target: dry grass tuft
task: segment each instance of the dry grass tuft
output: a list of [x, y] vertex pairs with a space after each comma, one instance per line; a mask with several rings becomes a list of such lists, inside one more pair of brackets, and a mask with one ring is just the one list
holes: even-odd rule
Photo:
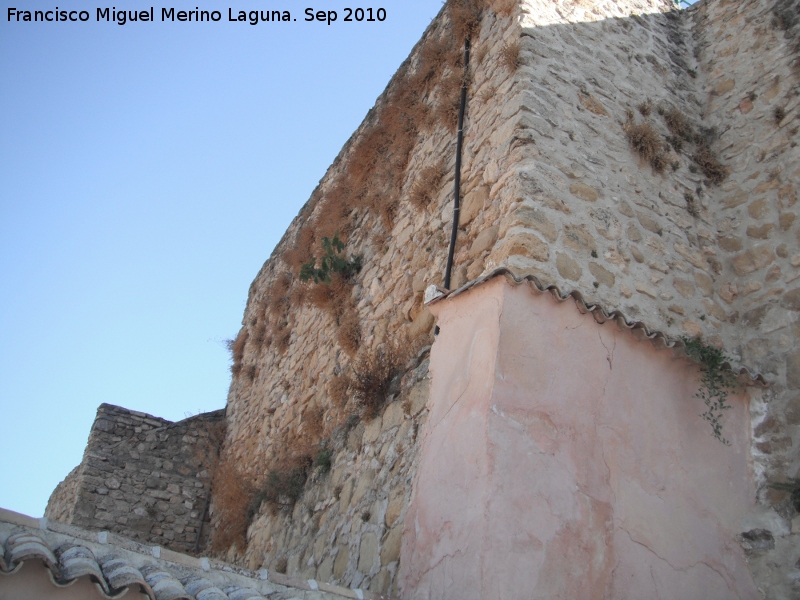
[[666, 125], [670, 132], [676, 137], [686, 141], [691, 141], [694, 137], [694, 132], [693, 128], [683, 113], [675, 108], [671, 108], [663, 112], [663, 117]]
[[376, 417], [383, 408], [392, 392], [394, 381], [408, 361], [413, 355], [416, 345], [410, 343], [406, 340], [401, 339], [392, 344], [386, 344], [371, 352], [364, 352], [353, 362], [348, 388], [363, 416], [369, 419]]
[[265, 481], [254, 494], [246, 514], [248, 524], [260, 510], [261, 505], [265, 502], [273, 506], [282, 507], [293, 507], [297, 500], [302, 496], [307, 478], [308, 469], [311, 465], [311, 460], [309, 459], [296, 466], [286, 466], [268, 471]]
[[448, 0], [446, 10], [451, 21], [456, 40], [460, 42], [465, 39], [474, 37], [478, 31], [483, 10], [487, 7], [487, 0]]
[[241, 328], [235, 339], [227, 340], [226, 344], [233, 361], [230, 369], [234, 376], [238, 375], [242, 368], [242, 363], [249, 334], [246, 328]]
[[458, 124], [458, 116], [460, 105], [460, 99], [463, 80], [462, 76], [453, 71], [446, 75], [437, 88], [437, 94], [434, 112], [437, 121], [445, 126], [450, 131], [455, 132]]
[[350, 378], [344, 375], [336, 375], [328, 381], [327, 390], [329, 396], [335, 406], [343, 407], [349, 402], [350, 386]]
[[352, 378], [353, 388], [353, 394], [364, 417], [371, 419], [375, 418], [386, 403], [389, 390], [396, 368], [393, 356], [388, 352], [382, 351], [377, 354], [361, 358], [354, 366], [354, 372]]
[[[313, 227], [316, 231], [316, 239], [320, 240], [325, 237], [331, 238], [337, 233], [342, 241], [346, 241], [349, 230], [348, 224], [355, 205], [353, 191], [346, 183], [339, 183], [328, 192], [321, 201], [318, 211], [313, 221]], [[320, 242], [315, 241], [318, 247]]]
[[392, 230], [399, 208], [397, 201], [396, 193], [383, 195], [379, 194], [375, 194], [371, 203], [374, 210], [381, 220], [384, 226], [388, 230]]
[[240, 551], [244, 551], [246, 547], [247, 528], [249, 524], [248, 513], [255, 494], [255, 487], [251, 481], [239, 468], [237, 459], [228, 452], [224, 452], [212, 475], [213, 505], [212, 528], [210, 544], [211, 550], [217, 552], [227, 551], [232, 546]]
[[275, 328], [275, 332], [273, 337], [273, 341], [278, 353], [282, 355], [286, 353], [290, 345], [291, 339], [291, 328], [287, 320], [281, 320]]
[[420, 210], [425, 209], [432, 201], [436, 196], [439, 190], [439, 185], [446, 172], [445, 165], [443, 160], [439, 160], [438, 162], [423, 169], [418, 178], [412, 186], [409, 195], [409, 200], [413, 206]]
[[307, 284], [304, 286], [306, 290], [305, 297], [313, 306], [323, 310], [328, 310], [332, 308], [335, 300], [335, 293], [331, 285], [322, 283], [318, 284]]
[[668, 161], [665, 152], [664, 143], [660, 136], [648, 122], [636, 124], [633, 119], [633, 114], [629, 111], [627, 120], [623, 125], [623, 129], [632, 148], [645, 160], [649, 163], [654, 171], [658, 173], [662, 173], [667, 165]]
[[653, 101], [648, 97], [645, 101], [640, 103], [637, 107], [638, 110], [642, 116], [646, 117], [650, 115], [652, 111], [653, 107]]
[[267, 336], [266, 334], [267, 330], [267, 323], [264, 316], [262, 316], [257, 319], [255, 324], [253, 328], [254, 331], [253, 340], [257, 348], [261, 348], [262, 347]]
[[277, 275], [273, 284], [269, 290], [266, 300], [267, 302], [267, 310], [274, 312], [284, 309], [286, 305], [286, 299], [287, 293], [291, 287], [293, 278], [290, 272], [283, 272]]
[[684, 198], [686, 202], [687, 210], [692, 217], [700, 217], [700, 205], [698, 201], [694, 195], [689, 192], [684, 192]]
[[301, 282], [297, 282], [290, 290], [287, 299], [290, 306], [300, 306], [306, 303], [309, 290], [309, 286]]
[[486, 43], [482, 43], [477, 49], [474, 54], [474, 59], [477, 65], [481, 65], [484, 63], [486, 58], [488, 54], [489, 48]]
[[460, 53], [453, 50], [453, 46], [450, 40], [442, 38], [428, 40], [421, 49], [415, 71], [409, 78], [408, 84], [423, 92], [429, 91], [441, 69], [443, 64], [452, 64], [460, 59]]
[[[298, 270], [300, 265], [311, 259], [311, 249], [314, 245], [316, 241], [315, 229], [306, 222], [300, 228], [296, 236], [292, 248], [283, 253], [283, 258], [291, 272]], [[290, 278], [289, 283], [292, 283]]]
[[729, 168], [721, 163], [713, 152], [706, 146], [699, 146], [696, 150], [692, 158], [702, 172], [712, 184], [718, 185], [729, 175]]
[[493, 99], [497, 92], [496, 86], [490, 85], [484, 88], [479, 95], [480, 101], [485, 104], [489, 102]]
[[519, 40], [514, 40], [503, 45], [499, 53], [499, 64], [511, 73], [513, 73], [517, 70], [521, 63], [521, 46]]
[[308, 408], [305, 412], [302, 417], [303, 424], [306, 429], [306, 435], [313, 440], [320, 440], [324, 431], [324, 409], [317, 405], [315, 405]]
[[348, 355], [353, 356], [357, 353], [361, 340], [361, 328], [358, 313], [353, 310], [349, 310], [344, 313], [339, 320], [339, 326], [337, 330], [337, 340], [339, 344], [345, 351]]

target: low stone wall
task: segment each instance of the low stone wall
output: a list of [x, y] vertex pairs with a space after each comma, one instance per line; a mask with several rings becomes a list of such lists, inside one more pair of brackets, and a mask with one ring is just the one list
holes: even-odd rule
[[45, 514], [49, 518], [96, 530], [106, 530], [157, 545], [184, 552], [192, 552], [203, 547], [202, 540], [198, 540], [206, 514], [209, 490], [208, 469], [215, 459], [224, 430], [224, 410], [203, 414], [175, 423], [146, 414], [103, 403], [98, 409], [81, 465], [74, 470], [52, 495]]

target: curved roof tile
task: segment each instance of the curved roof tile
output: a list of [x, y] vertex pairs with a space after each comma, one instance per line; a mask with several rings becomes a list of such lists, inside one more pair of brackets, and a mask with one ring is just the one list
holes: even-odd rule
[[265, 600], [263, 596], [255, 590], [248, 588], [242, 588], [232, 587], [225, 590], [229, 600]]
[[155, 595], [156, 600], [194, 600], [183, 587], [183, 585], [168, 572], [163, 570], [156, 566], [151, 566], [141, 569], [146, 581], [152, 589]]
[[103, 574], [101, 567], [97, 562], [92, 552], [87, 548], [80, 545], [67, 543], [56, 550], [59, 560], [59, 564], [61, 568], [61, 581], [68, 582], [83, 576], [90, 576], [92, 580], [99, 584], [107, 595], [110, 593], [110, 587]]
[[9, 566], [13, 569], [15, 564], [23, 562], [27, 560], [38, 559], [45, 563], [49, 570], [53, 573], [56, 580], [61, 580], [61, 570], [54, 554], [45, 540], [41, 537], [33, 533], [27, 532], [11, 535], [6, 541], [7, 554]]
[[227, 595], [210, 581], [204, 578], [191, 578], [187, 581], [184, 581], [186, 591], [199, 600], [229, 600]]
[[102, 561], [102, 571], [111, 588], [118, 590], [138, 585], [143, 593], [147, 594], [152, 600], [156, 600], [154, 592], [139, 570], [129, 564], [123, 559], [115, 555], [111, 555]]
[[[241, 568], [208, 559], [199, 559], [169, 551], [161, 551], [115, 534], [91, 532], [71, 525], [32, 518], [0, 508], [0, 543], [0, 568], [5, 576], [13, 574], [28, 560], [41, 561], [47, 568], [48, 577], [55, 586], [67, 586], [82, 577], [88, 577], [97, 584], [98, 595], [108, 598], [120, 598], [130, 589], [138, 589], [152, 600], [265, 600], [269, 598], [303, 598], [310, 589], [307, 582], [276, 575], [278, 582]], [[326, 590], [314, 592], [314, 598], [353, 598], [353, 590], [326, 585]], [[376, 600], [381, 596], [363, 591], [359, 597]]]

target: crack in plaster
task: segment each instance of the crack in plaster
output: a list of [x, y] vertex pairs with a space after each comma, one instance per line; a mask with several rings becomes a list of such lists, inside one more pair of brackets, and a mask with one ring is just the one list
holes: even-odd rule
[[617, 343], [615, 335], [613, 338], [613, 345], [610, 351], [603, 340], [602, 336], [602, 332], [598, 332], [598, 336], [602, 345], [605, 349], [607, 354], [607, 358], [606, 359], [609, 365], [609, 369], [613, 371], [613, 361], [616, 347]]
[[[457, 549], [452, 553], [443, 555], [432, 565], [421, 572], [419, 579], [425, 578], [430, 572], [435, 570], [444, 560], [449, 558], [452, 559], [459, 555], [463, 556], [465, 551]], [[432, 586], [433, 584], [433, 578], [429, 578], [428, 587], [429, 595], [433, 590]], [[445, 587], [450, 587], [453, 583], [452, 581]]]
[[[442, 417], [435, 423], [431, 423], [431, 428], [437, 427], [445, 420], [452, 410], [459, 402], [470, 388], [470, 385], [473, 380], [473, 371], [470, 367], [469, 372], [469, 379], [461, 392]], [[473, 354], [475, 347], [475, 343], [478, 333], [483, 329], [478, 329], [473, 337], [468, 357], [467, 358], [467, 364], [471, 366], [473, 361]], [[500, 330], [500, 323], [502, 315], [502, 305], [496, 297], [494, 300], [498, 307], [497, 311], [498, 315], [497, 322], [497, 329]], [[497, 364], [496, 356], [495, 358], [495, 364]], [[495, 373], [497, 374], [497, 369], [495, 369]], [[502, 374], [499, 375], [502, 379]]]
[[[648, 545], [635, 539], [630, 532], [624, 526], [620, 524], [619, 529], [624, 532], [633, 543], [644, 548], [661, 561], [670, 567], [673, 571], [680, 572], [687, 572], [701, 565], [704, 566], [718, 575], [722, 579], [729, 591], [735, 591], [730, 584], [736, 580], [726, 570], [723, 572], [718, 568], [703, 560], [698, 561], [685, 567], [678, 567], [674, 565], [668, 560], [660, 555]], [[650, 568], [652, 578], [652, 564]]]

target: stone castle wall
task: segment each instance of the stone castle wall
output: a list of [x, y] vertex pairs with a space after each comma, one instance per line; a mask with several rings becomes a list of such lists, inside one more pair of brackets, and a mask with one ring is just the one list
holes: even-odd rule
[[[256, 485], [262, 482], [267, 472], [282, 467], [278, 458], [295, 439], [307, 437], [309, 414], [322, 410], [324, 432], [318, 436], [333, 451], [331, 472], [326, 475], [313, 471], [295, 507], [275, 510], [265, 503], [251, 521], [246, 551], [228, 556], [253, 568], [285, 569], [286, 573], [384, 593], [394, 591], [404, 514], [410, 498], [419, 430], [427, 417], [427, 346], [432, 342], [433, 319], [421, 300], [427, 284], [442, 284], [452, 215], [452, 189], [456, 134], [451, 98], [461, 79], [460, 46], [452, 44], [452, 20], [445, 10], [433, 23], [354, 136], [340, 154], [251, 287], [241, 338], [247, 340], [233, 379], [228, 402], [229, 429], [226, 447]], [[402, 168], [394, 196], [385, 191], [395, 214], [388, 220], [381, 215], [386, 206], [364, 206], [356, 193], [345, 227], [329, 227], [327, 235], [344, 232], [347, 255], [360, 255], [364, 267], [346, 291], [360, 328], [358, 349], [347, 348], [339, 339], [345, 318], [308, 300], [316, 286], [299, 282], [295, 253], [309, 245], [309, 227], [317, 232], [309, 247], [319, 257], [319, 242], [331, 204], [339, 201], [343, 188], [355, 185], [353, 172], [360, 160], [359, 148], [391, 114], [405, 83], [421, 70], [426, 54], [444, 45], [447, 55], [435, 61], [437, 72], [428, 91], [419, 93], [432, 121], [414, 134], [407, 163]], [[515, 142], [514, 130], [504, 127], [515, 111], [495, 99], [514, 95], [516, 83], [511, 69], [493, 58], [519, 34], [514, 18], [488, 9], [473, 40], [470, 100], [462, 176], [464, 199], [463, 219], [496, 226], [501, 215], [480, 188], [485, 169], [506, 167]], [[353, 364], [397, 343], [415, 348], [410, 361], [401, 367], [392, 401], [374, 418], [366, 417], [330, 384], [353, 373]], [[421, 206], [411, 199], [430, 178], [426, 171], [441, 162], [443, 177], [423, 190], [429, 196]], [[362, 195], [383, 187], [382, 180], [368, 178]], [[279, 336], [288, 334], [283, 346]]]
[[[791, 593], [800, 551], [796, 539], [798, 456], [798, 296], [800, 224], [795, 220], [800, 152], [797, 147], [798, 59], [797, 2], [703, 2], [682, 12], [634, 15], [626, 19], [601, 19], [584, 6], [525, 1], [522, 38], [525, 60], [518, 76], [524, 79], [530, 144], [517, 168], [518, 199], [505, 209], [498, 241], [487, 258], [487, 266], [509, 266], [518, 275], [526, 274], [615, 312], [675, 339], [698, 336], [725, 351], [736, 371], [746, 370], [769, 386], [750, 388], [754, 467], [759, 503], [742, 526], [743, 539], [764, 538], [758, 545], [746, 542], [757, 583], [773, 597]], [[624, 129], [631, 110], [635, 124], [649, 123], [663, 141], [677, 136], [668, 124], [669, 115], [681, 114], [699, 137], [672, 144], [665, 152], [665, 168], [659, 174], [632, 150]], [[718, 183], [701, 168], [703, 143], [728, 171]], [[640, 109], [649, 99], [653, 106], [646, 116]]]
[[224, 410], [206, 413], [175, 423], [139, 412], [104, 404], [99, 407], [88, 441], [83, 460], [53, 492], [45, 512], [48, 518], [96, 530], [104, 530], [183, 552], [194, 552], [197, 545], [203, 522], [206, 518], [206, 507], [209, 489], [209, 477], [205, 470], [211, 466], [222, 438]]
[[[234, 361], [222, 458], [253, 493], [260, 493], [272, 476], [302, 466], [307, 482], [292, 501], [245, 502], [232, 508], [247, 515], [242, 543], [225, 548], [231, 561], [381, 593], [397, 593], [400, 541], [416, 475], [420, 432], [428, 419], [428, 347], [433, 341], [434, 318], [423, 302], [423, 289], [442, 282], [451, 225], [456, 103], [462, 75], [460, 39], [471, 30], [472, 48], [462, 170], [462, 205], [451, 289], [503, 267], [578, 300], [580, 306], [624, 320], [668, 346], [690, 336], [723, 349], [747, 390], [751, 423], [753, 478], [757, 499], [740, 532], [755, 582], [769, 598], [791, 597], [797, 577], [799, 472], [800, 306], [800, 224], [796, 219], [797, 184], [798, 18], [796, 1], [750, 0], [743, 2], [707, 0], [680, 12], [669, 0], [611, 2], [579, 0], [449, 0], [339, 155], [251, 285], [241, 331], [232, 343]], [[80, 486], [74, 516], [134, 530], [112, 513], [113, 497], [88, 449], [81, 472], [61, 485], [54, 497], [70, 497], [74, 479], [93, 482], [92, 496]], [[345, 242], [344, 257], [360, 256], [361, 272], [322, 284], [300, 281], [300, 266], [322, 257], [322, 239], [336, 234]], [[190, 544], [196, 502], [187, 514], [166, 516], [139, 535]], [[352, 384], [366, 365], [385, 363], [391, 363], [374, 415]], [[175, 482], [181, 494], [150, 487], [145, 477], [142, 510], [154, 499], [166, 505], [192, 487]], [[217, 493], [211, 503], [215, 531], [220, 531], [232, 507]], [[143, 434], [120, 424], [119, 454], [141, 452], [123, 439]], [[657, 159], [649, 162], [631, 143], [643, 130]], [[166, 457], [156, 457], [152, 471], [183, 477], [164, 468]], [[54, 500], [52, 514], [70, 514], [63, 500]], [[330, 472], [316, 461], [323, 450], [330, 459]], [[485, 4], [479, 19], [469, 7]]]
[[[662, 334], [668, 342], [697, 336], [724, 349], [735, 368], [770, 384], [769, 389], [751, 388], [754, 452], [761, 503], [748, 528], [769, 531], [776, 546], [790, 543], [791, 491], [776, 491], [772, 483], [788, 485], [797, 473], [794, 378], [796, 339], [797, 226], [794, 209], [797, 179], [795, 61], [794, 28], [774, 23], [782, 5], [771, 2], [707, 2], [679, 12], [668, 2], [522, 2], [511, 19], [486, 10], [474, 42], [462, 172], [463, 203], [454, 267], [453, 289], [500, 266], [556, 287]], [[290, 300], [298, 283], [290, 255], [310, 239], [302, 228], [320, 224], [357, 159], [357, 145], [386, 114], [394, 90], [404, 82], [398, 75], [340, 155], [253, 284], [244, 323], [248, 341], [241, 361], [252, 377], [235, 376], [229, 399], [231, 423], [229, 446], [243, 461], [268, 466], [272, 443], [301, 428], [307, 408], [335, 403], [326, 383], [347, 370], [352, 358], [334, 339], [337, 325], [325, 311], [301, 303], [284, 321], [291, 321], [288, 350], [254, 344], [276, 287]], [[374, 348], [406, 332], [424, 336], [432, 324], [420, 298], [425, 285], [441, 282], [450, 220], [454, 134], [438, 124], [417, 138], [404, 172], [394, 220], [387, 226], [368, 210], [352, 212], [346, 252], [361, 255], [365, 266], [350, 293], [358, 311], [363, 348]], [[250, 562], [283, 560], [308, 575], [329, 576], [326, 560], [341, 556], [333, 536], [314, 553], [311, 538], [268, 551], [247, 548]], [[370, 584], [372, 573], [361, 572], [354, 552], [352, 519], [370, 507], [352, 505], [309, 511], [323, 522], [335, 515], [337, 527], [348, 527], [349, 568], [333, 573], [335, 582]], [[661, 164], [654, 168], [633, 149], [625, 132], [648, 123], [662, 145]], [[409, 201], [425, 168], [443, 156], [447, 172], [422, 212]], [[432, 25], [404, 67], [413, 72], [425, 47], [450, 27], [447, 10]], [[364, 461], [353, 459], [342, 479], [362, 479]], [[779, 561], [783, 579], [797, 557], [784, 549]], [[507, 67], [515, 43], [521, 49], [516, 67]], [[772, 551], [755, 559], [775, 566]], [[262, 530], [274, 535], [277, 516]], [[278, 530], [299, 531], [289, 519]], [[425, 99], [435, 107], [438, 87]], [[393, 493], [385, 487], [377, 492], [383, 499]]]
[[75, 504], [81, 479], [81, 465], [78, 465], [60, 482], [50, 496], [45, 512], [45, 516], [56, 521], [67, 523], [71, 522], [74, 512]]

